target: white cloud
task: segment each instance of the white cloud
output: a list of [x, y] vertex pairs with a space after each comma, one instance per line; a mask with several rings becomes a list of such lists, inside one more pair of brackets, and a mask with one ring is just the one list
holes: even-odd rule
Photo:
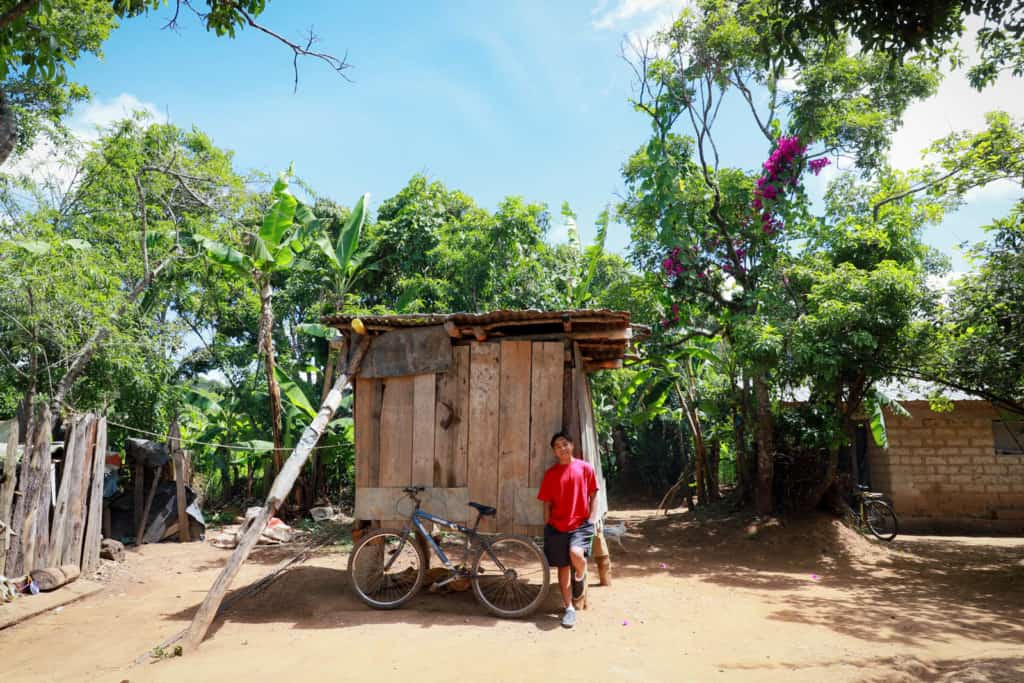
[[152, 122], [165, 123], [167, 119], [154, 104], [140, 100], [132, 94], [124, 93], [110, 100], [96, 99], [89, 102], [72, 116], [68, 123], [74, 142], [69, 149], [58, 149], [48, 140], [40, 139], [26, 152], [4, 166], [3, 172], [13, 175], [25, 175], [57, 192], [67, 191], [75, 180], [75, 172], [80, 152], [85, 145], [98, 139], [100, 130], [141, 110]]
[[72, 127], [78, 135], [94, 135], [94, 129], [108, 126], [116, 121], [132, 116], [136, 112], [141, 111], [155, 123], [167, 123], [167, 118], [154, 104], [142, 101], [132, 94], [124, 93], [108, 101], [97, 99], [90, 102], [73, 118]]
[[[894, 167], [904, 170], [920, 166], [922, 161], [921, 152], [935, 140], [951, 133], [963, 130], [979, 130], [985, 128], [984, 113], [996, 110], [1005, 111], [1018, 118], [1024, 117], [1024, 89], [1019, 81], [1005, 74], [991, 86], [980, 92], [971, 88], [967, 81], [965, 68], [951, 73], [947, 66], [943, 71], [944, 79], [934, 96], [925, 101], [915, 103], [908, 108], [902, 126], [895, 135], [889, 157]], [[969, 64], [977, 61], [977, 52], [974, 37], [981, 24], [979, 19], [972, 17], [967, 22], [962, 48]]]
[[948, 305], [950, 297], [957, 282], [965, 276], [971, 274], [967, 272], [953, 270], [943, 275], [929, 275], [926, 279], [926, 284], [928, 288], [939, 293], [939, 301], [944, 305]]
[[643, 40], [666, 28], [673, 22], [684, 7], [693, 3], [688, 0], [615, 0], [611, 3], [607, 0], [602, 0], [592, 11], [592, 26], [598, 30], [616, 30], [628, 33], [633, 40]]
[[1020, 183], [1007, 179], [997, 180], [981, 187], [972, 188], [965, 194], [964, 199], [966, 202], [981, 201], [987, 201], [1012, 200], [1021, 198], [1022, 191]]

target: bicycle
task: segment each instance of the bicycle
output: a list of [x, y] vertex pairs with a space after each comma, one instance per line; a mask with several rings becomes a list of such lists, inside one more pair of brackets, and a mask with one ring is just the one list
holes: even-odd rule
[[[424, 543], [450, 572], [448, 576], [434, 583], [437, 588], [459, 579], [468, 579], [478, 601], [493, 614], [507, 618], [525, 617], [535, 611], [545, 600], [549, 587], [549, 565], [544, 554], [531, 538], [512, 534], [484, 535], [477, 532], [481, 518], [496, 515], [496, 508], [473, 502], [468, 504], [479, 512], [474, 526], [470, 528], [421, 510], [421, 501], [418, 495], [427, 487], [416, 486], [403, 488], [403, 492], [416, 504], [402, 530], [384, 529], [375, 531], [360, 539], [351, 552], [348, 564], [349, 575], [358, 597], [369, 606], [378, 609], [395, 609], [410, 600], [420, 588], [425, 578], [427, 561]], [[454, 564], [423, 525], [428, 521], [458, 532], [464, 537], [462, 563]]]
[[881, 540], [890, 541], [898, 534], [898, 522], [895, 513], [890, 504], [882, 500], [883, 494], [871, 492], [867, 486], [859, 485], [853, 495], [858, 504], [856, 511], [859, 516], [859, 520], [862, 526], [866, 526], [872, 534]]

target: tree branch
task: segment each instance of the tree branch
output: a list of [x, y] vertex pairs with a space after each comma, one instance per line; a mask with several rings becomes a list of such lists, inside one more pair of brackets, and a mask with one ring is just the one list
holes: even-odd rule
[[919, 185], [881, 200], [872, 207], [873, 219], [877, 221], [880, 208], [886, 204], [902, 199], [927, 189], [949, 178], [963, 170], [962, 167], [958, 166], [942, 176], [934, 180]]
[[236, 2], [231, 2], [233, 7], [246, 21], [249, 26], [268, 35], [289, 47], [293, 52], [294, 91], [297, 91], [299, 78], [298, 69], [298, 58], [303, 57], [311, 57], [319, 59], [327, 64], [340, 76], [347, 81], [352, 82], [343, 71], [352, 67], [347, 62], [347, 54], [340, 59], [334, 55], [313, 51], [312, 47], [318, 40], [311, 29], [305, 47], [291, 41], [258, 22]]
[[40, 0], [22, 0], [18, 4], [0, 16], [0, 29], [3, 29], [17, 21], [31, 10], [34, 6], [38, 5]]
[[974, 395], [999, 405], [1011, 412], [1024, 416], [1024, 404], [1014, 399], [998, 395], [983, 389], [967, 386], [940, 376], [927, 373], [923, 371], [905, 367], [896, 367], [895, 370], [911, 378], [938, 384], [970, 394]]
[[146, 207], [145, 194], [140, 177], [137, 173], [134, 178], [135, 187], [137, 192], [138, 206], [140, 214], [141, 230], [140, 246], [143, 265], [143, 270], [144, 278], [148, 277], [150, 269], [148, 249], [148, 223]]
[[758, 127], [769, 142], [773, 142], [771, 134], [769, 129], [765, 123], [763, 123], [754, 105], [751, 92], [745, 82], [743, 81], [738, 68], [734, 69], [734, 81], [747, 103]]

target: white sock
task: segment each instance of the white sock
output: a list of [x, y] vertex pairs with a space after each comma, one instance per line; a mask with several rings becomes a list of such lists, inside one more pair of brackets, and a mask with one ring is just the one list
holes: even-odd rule
[[575, 607], [571, 604], [569, 606], [565, 608], [565, 610], [566, 612], [575, 611]]
[[584, 575], [576, 574], [574, 571], [574, 576], [576, 581], [581, 581], [584, 579], [585, 573]]

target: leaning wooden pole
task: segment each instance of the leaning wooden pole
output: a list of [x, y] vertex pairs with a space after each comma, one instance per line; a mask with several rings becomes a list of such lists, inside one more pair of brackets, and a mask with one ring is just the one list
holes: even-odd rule
[[243, 526], [241, 540], [226, 565], [213, 584], [208, 594], [196, 613], [185, 637], [184, 648], [189, 651], [197, 648], [204, 638], [229, 587], [254, 546], [270, 518], [290, 493], [303, 466], [340, 404], [342, 393], [358, 370], [362, 359], [369, 344], [369, 338], [364, 338], [358, 346], [346, 372], [339, 376], [321, 406], [316, 418], [305, 429], [298, 443], [276, 477], [261, 511]]

